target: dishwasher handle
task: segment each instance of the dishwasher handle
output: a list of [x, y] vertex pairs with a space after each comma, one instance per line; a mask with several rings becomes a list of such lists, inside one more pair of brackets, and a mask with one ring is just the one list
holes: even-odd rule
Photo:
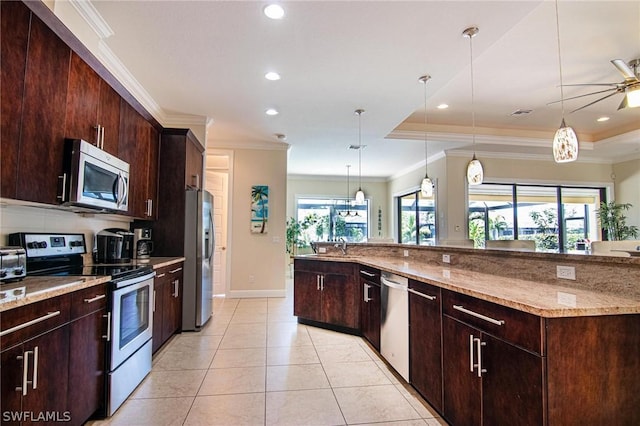
[[387, 279], [384, 275], [381, 278], [381, 283], [386, 286], [392, 288], [400, 290], [407, 291], [409, 285], [405, 284], [399, 283], [395, 281]]

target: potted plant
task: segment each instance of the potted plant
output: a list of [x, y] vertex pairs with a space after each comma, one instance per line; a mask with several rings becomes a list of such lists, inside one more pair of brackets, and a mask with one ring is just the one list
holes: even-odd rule
[[623, 214], [633, 206], [629, 203], [621, 204], [617, 204], [613, 202], [606, 203], [601, 201], [600, 205], [600, 209], [596, 211], [596, 216], [600, 222], [601, 228], [605, 230], [607, 238], [610, 241], [630, 239], [633, 239], [637, 237], [639, 231], [637, 226], [632, 226], [626, 225], [626, 216]]

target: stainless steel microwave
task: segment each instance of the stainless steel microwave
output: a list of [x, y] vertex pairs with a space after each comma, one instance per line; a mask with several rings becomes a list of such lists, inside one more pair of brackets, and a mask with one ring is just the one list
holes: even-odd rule
[[77, 139], [65, 139], [64, 170], [60, 178], [62, 182], [62, 195], [58, 196], [62, 204], [110, 210], [120, 212], [128, 211], [129, 179], [129, 171], [130, 167], [128, 163], [114, 156], [83, 140]]

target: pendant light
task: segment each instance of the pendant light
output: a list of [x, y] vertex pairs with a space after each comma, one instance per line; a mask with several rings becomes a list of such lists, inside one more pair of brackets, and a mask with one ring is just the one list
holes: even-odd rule
[[359, 166], [359, 188], [355, 195], [355, 202], [359, 205], [363, 204], [365, 200], [365, 195], [361, 187], [361, 155], [362, 151], [361, 136], [361, 116], [365, 111], [362, 109], [355, 110], [355, 114], [357, 114], [359, 118], [359, 123], [358, 144]]
[[433, 197], [433, 192], [434, 186], [432, 181], [428, 175], [428, 156], [427, 133], [427, 94], [426, 85], [427, 81], [431, 78], [429, 75], [424, 75], [419, 78], [419, 82], [421, 82], [424, 86], [424, 140], [425, 162], [425, 176], [421, 183], [421, 193], [423, 197]]
[[474, 87], [473, 57], [472, 38], [478, 34], [479, 30], [477, 27], [469, 27], [463, 31], [462, 36], [469, 38], [470, 52], [470, 66], [471, 88], [472, 125], [473, 157], [467, 166], [467, 180], [469, 185], [477, 185], [482, 184], [484, 175], [483, 167], [480, 161], [476, 158], [475, 147], [475, 110]]
[[347, 170], [347, 193], [346, 191], [347, 197], [345, 203], [346, 210], [341, 211], [337, 214], [342, 217], [350, 217], [356, 215], [350, 211], [350, 173], [350, 169], [351, 165], [347, 164], [346, 166]]
[[559, 71], [560, 82], [562, 119], [560, 127], [556, 132], [553, 141], [553, 154], [555, 162], [560, 163], [575, 161], [578, 157], [579, 143], [575, 131], [571, 127], [566, 125], [565, 121], [564, 100], [562, 73], [559, 20], [558, 5], [558, 0], [555, 3], [557, 38], [558, 51]]

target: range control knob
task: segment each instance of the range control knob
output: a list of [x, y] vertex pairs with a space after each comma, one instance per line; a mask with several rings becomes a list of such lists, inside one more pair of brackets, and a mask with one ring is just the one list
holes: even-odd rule
[[46, 241], [42, 241], [37, 243], [39, 248], [47, 248], [47, 243]]
[[14, 272], [14, 275], [22, 275], [24, 272], [24, 268], [22, 267], [16, 267], [13, 272]]
[[28, 242], [27, 244], [27, 248], [34, 249], [38, 248], [38, 243], [36, 242]]
[[0, 278], [3, 278], [7, 276], [7, 270], [5, 269], [0, 269]]

